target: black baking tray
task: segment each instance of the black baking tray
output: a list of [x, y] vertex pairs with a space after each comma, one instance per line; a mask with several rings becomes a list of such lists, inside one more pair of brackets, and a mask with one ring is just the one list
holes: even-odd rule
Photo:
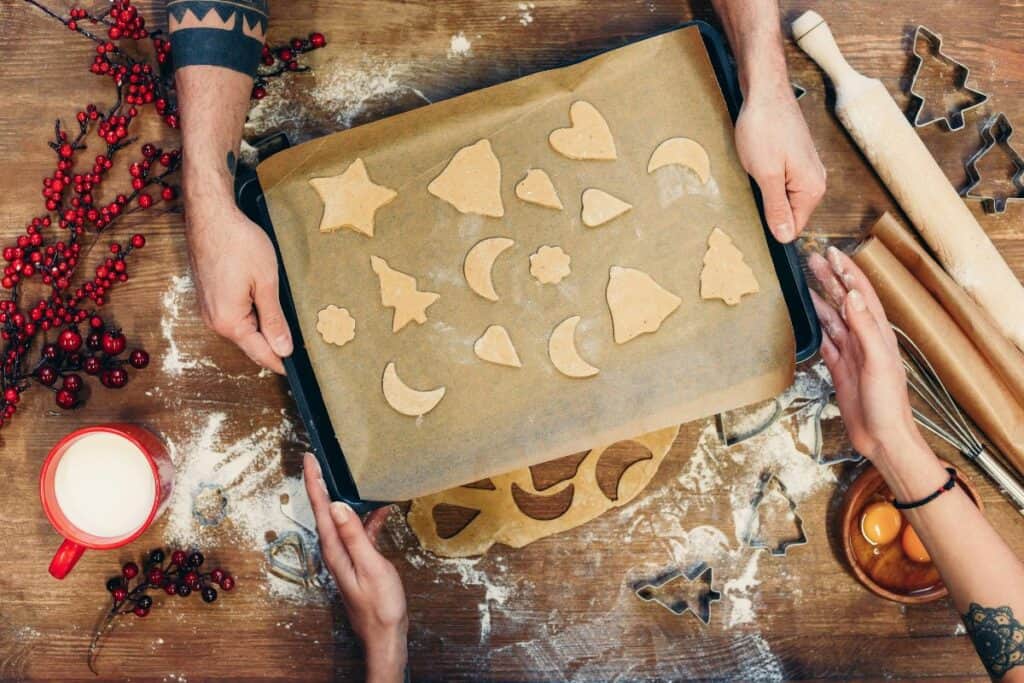
[[[321, 465], [331, 499], [345, 502], [362, 514], [384, 503], [362, 500], [350, 472], [329, 416], [306, 349], [297, 317], [295, 305], [266, 204], [255, 170], [249, 167], [240, 167], [236, 180], [236, 200], [242, 211], [265, 230], [273, 243], [278, 256], [281, 302], [294, 339], [294, 352], [284, 363], [290, 388], [309, 436], [311, 448]], [[805, 361], [816, 353], [821, 341], [821, 331], [799, 263], [797, 251], [793, 244], [782, 244], [776, 241], [765, 224], [768, 245], [790, 315], [796, 342], [796, 362]], [[694, 25], [699, 29], [732, 118], [737, 119], [742, 100], [735, 63], [721, 34], [707, 22], [696, 21], [677, 25], [658, 34]], [[281, 133], [265, 139], [256, 144], [261, 160], [289, 146], [287, 138]], [[762, 199], [755, 182], [750, 182], [764, 224]]]

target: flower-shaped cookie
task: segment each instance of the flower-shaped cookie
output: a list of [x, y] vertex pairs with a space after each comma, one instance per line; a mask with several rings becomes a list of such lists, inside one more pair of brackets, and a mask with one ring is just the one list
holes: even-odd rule
[[530, 263], [530, 274], [542, 284], [557, 284], [571, 273], [570, 265], [571, 257], [559, 247], [546, 245], [541, 247], [529, 257]]
[[347, 309], [330, 305], [318, 312], [316, 329], [327, 343], [343, 346], [355, 338], [356, 322]]

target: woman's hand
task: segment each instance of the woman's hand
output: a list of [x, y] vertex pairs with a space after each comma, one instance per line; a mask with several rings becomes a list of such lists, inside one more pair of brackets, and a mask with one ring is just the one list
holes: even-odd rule
[[757, 183], [763, 199], [765, 217], [774, 236], [782, 243], [789, 242], [799, 236], [826, 191], [826, 171], [820, 160], [804, 118], [788, 81], [778, 85], [753, 80], [736, 123], [735, 137], [738, 154], [744, 167]]
[[408, 620], [403, 585], [396, 569], [376, 548], [376, 539], [390, 511], [390, 507], [378, 509], [369, 515], [364, 524], [350, 507], [343, 503], [330, 501], [320, 467], [314, 455], [306, 454], [304, 460], [304, 481], [314, 514], [323, 558], [341, 593], [351, 626], [363, 644], [366, 655], [368, 681], [403, 681], [406, 663]]
[[834, 247], [829, 247], [827, 260], [816, 252], [809, 257], [809, 265], [822, 286], [829, 301], [812, 292], [815, 308], [825, 333], [821, 348], [821, 354], [832, 376], [840, 411], [854, 448], [868, 459], [876, 462], [909, 444], [921, 444], [921, 438], [914, 424], [907, 389], [905, 372], [896, 338], [877, 296], [866, 276], [850, 258]]

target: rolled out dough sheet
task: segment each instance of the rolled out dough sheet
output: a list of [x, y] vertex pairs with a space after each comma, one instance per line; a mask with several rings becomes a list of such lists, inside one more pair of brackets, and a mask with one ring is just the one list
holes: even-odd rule
[[[305, 143], [269, 158], [258, 167], [313, 368], [358, 490], [365, 499], [404, 500], [734, 408], [775, 395], [791, 383], [794, 363], [793, 333], [749, 185], [734, 148], [732, 125], [697, 28], [687, 28], [635, 43], [566, 68], [539, 73]], [[319, 233], [320, 203], [307, 179], [336, 175], [362, 157], [376, 181], [399, 194], [378, 216], [373, 239], [347, 231]], [[457, 150], [488, 139], [501, 166], [504, 218], [464, 215], [426, 190]], [[604, 292], [612, 265], [642, 270], [683, 301], [656, 332], [617, 346]], [[763, 287], [734, 308], [701, 301], [699, 279], [707, 236], [715, 225], [728, 232]], [[607, 121], [618, 151], [617, 161], [573, 161], [548, 145], [548, 133], [566, 125], [566, 111], [578, 99], [592, 103]], [[420, 289], [441, 294], [425, 323], [392, 333], [392, 310], [381, 306], [377, 278], [369, 266], [371, 253], [415, 275]], [[494, 263], [494, 278], [500, 284], [501, 300], [489, 302], [469, 289], [462, 272], [464, 258], [474, 243], [500, 235], [513, 236], [517, 245]], [[415, 388], [447, 387], [444, 399], [428, 414], [413, 419], [391, 410], [381, 394], [381, 375], [388, 361], [395, 361], [404, 382]], [[711, 158], [712, 178], [700, 187], [685, 169], [669, 167], [647, 174], [651, 154], [662, 141], [680, 136], [699, 141]], [[576, 337], [579, 354], [601, 370], [593, 378], [573, 379], [560, 374], [548, 359], [548, 336], [560, 320], [579, 315]], [[591, 186], [628, 198], [634, 209], [597, 230], [583, 226], [580, 197]], [[572, 257], [572, 275], [557, 286], [541, 286], [529, 275], [527, 256], [545, 244], [557, 244]], [[473, 352], [476, 340], [489, 325], [503, 325], [512, 337], [523, 367], [515, 370], [480, 361]], [[342, 349], [325, 342], [315, 330], [318, 310], [342, 300], [359, 324], [359, 335]], [[546, 211], [516, 198], [514, 186], [532, 168], [544, 168], [559, 189], [566, 211]]]

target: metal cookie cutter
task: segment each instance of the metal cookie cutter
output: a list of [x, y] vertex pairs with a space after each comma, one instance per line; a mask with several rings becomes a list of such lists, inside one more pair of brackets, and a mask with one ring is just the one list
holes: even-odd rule
[[[681, 615], [689, 611], [705, 625], [710, 624], [710, 603], [721, 600], [721, 593], [713, 589], [713, 569], [705, 562], [699, 562], [685, 572], [674, 570], [649, 582], [643, 582], [635, 587], [635, 593], [640, 600], [657, 603], [677, 615]], [[696, 607], [684, 598], [666, 595], [668, 586], [684, 579], [689, 583], [700, 579], [708, 588], [701, 594]]]
[[800, 85], [794, 82], [791, 82], [795, 99], [799, 100], [806, 95], [807, 89]]
[[[967, 85], [970, 75], [970, 69], [964, 64], [950, 57], [942, 51], [942, 37], [921, 24], [915, 29], [913, 53], [917, 61], [909, 88], [912, 106], [916, 106], [913, 122], [914, 127], [923, 127], [938, 121], [943, 121], [949, 131], [957, 131], [963, 128], [965, 124], [964, 117], [965, 113], [981, 105], [989, 99], [988, 94], [975, 90]], [[926, 99], [917, 89], [917, 82], [925, 61], [929, 57], [939, 60], [956, 69], [957, 75], [955, 86], [966, 96], [970, 96], [971, 102], [965, 106], [955, 110], [926, 118]]]
[[320, 588], [324, 586], [321, 576], [323, 572], [323, 564], [316, 542], [317, 536], [315, 531], [298, 520], [288, 494], [282, 494], [279, 499], [281, 514], [302, 531], [289, 530], [279, 535], [273, 532], [267, 532], [265, 552], [268, 561], [270, 573], [292, 583], [306, 587], [316, 587]]
[[[797, 512], [797, 505], [783, 483], [773, 471], [763, 472], [750, 504], [751, 513], [748, 520], [747, 526], [742, 535], [743, 542], [751, 548], [768, 550], [772, 556], [785, 556], [791, 547], [806, 544], [808, 540], [805, 533], [802, 519]], [[766, 495], [771, 481], [774, 481], [787, 501], [799, 534], [795, 538], [781, 540], [775, 547], [770, 547], [765, 539], [755, 536], [753, 520], [757, 518], [758, 510]]]
[[[1014, 128], [1004, 113], [999, 113], [987, 122], [981, 132], [983, 142], [981, 148], [964, 164], [969, 178], [969, 183], [962, 192], [964, 197], [981, 200], [986, 213], [1003, 213], [1008, 202], [1024, 201], [1024, 158], [1013, 147], [1010, 142]], [[986, 195], [977, 193], [976, 188], [983, 180], [977, 166], [978, 162], [997, 146], [1005, 153], [1015, 168], [1010, 180], [1016, 189], [1016, 194], [1009, 195], [997, 194]]]

